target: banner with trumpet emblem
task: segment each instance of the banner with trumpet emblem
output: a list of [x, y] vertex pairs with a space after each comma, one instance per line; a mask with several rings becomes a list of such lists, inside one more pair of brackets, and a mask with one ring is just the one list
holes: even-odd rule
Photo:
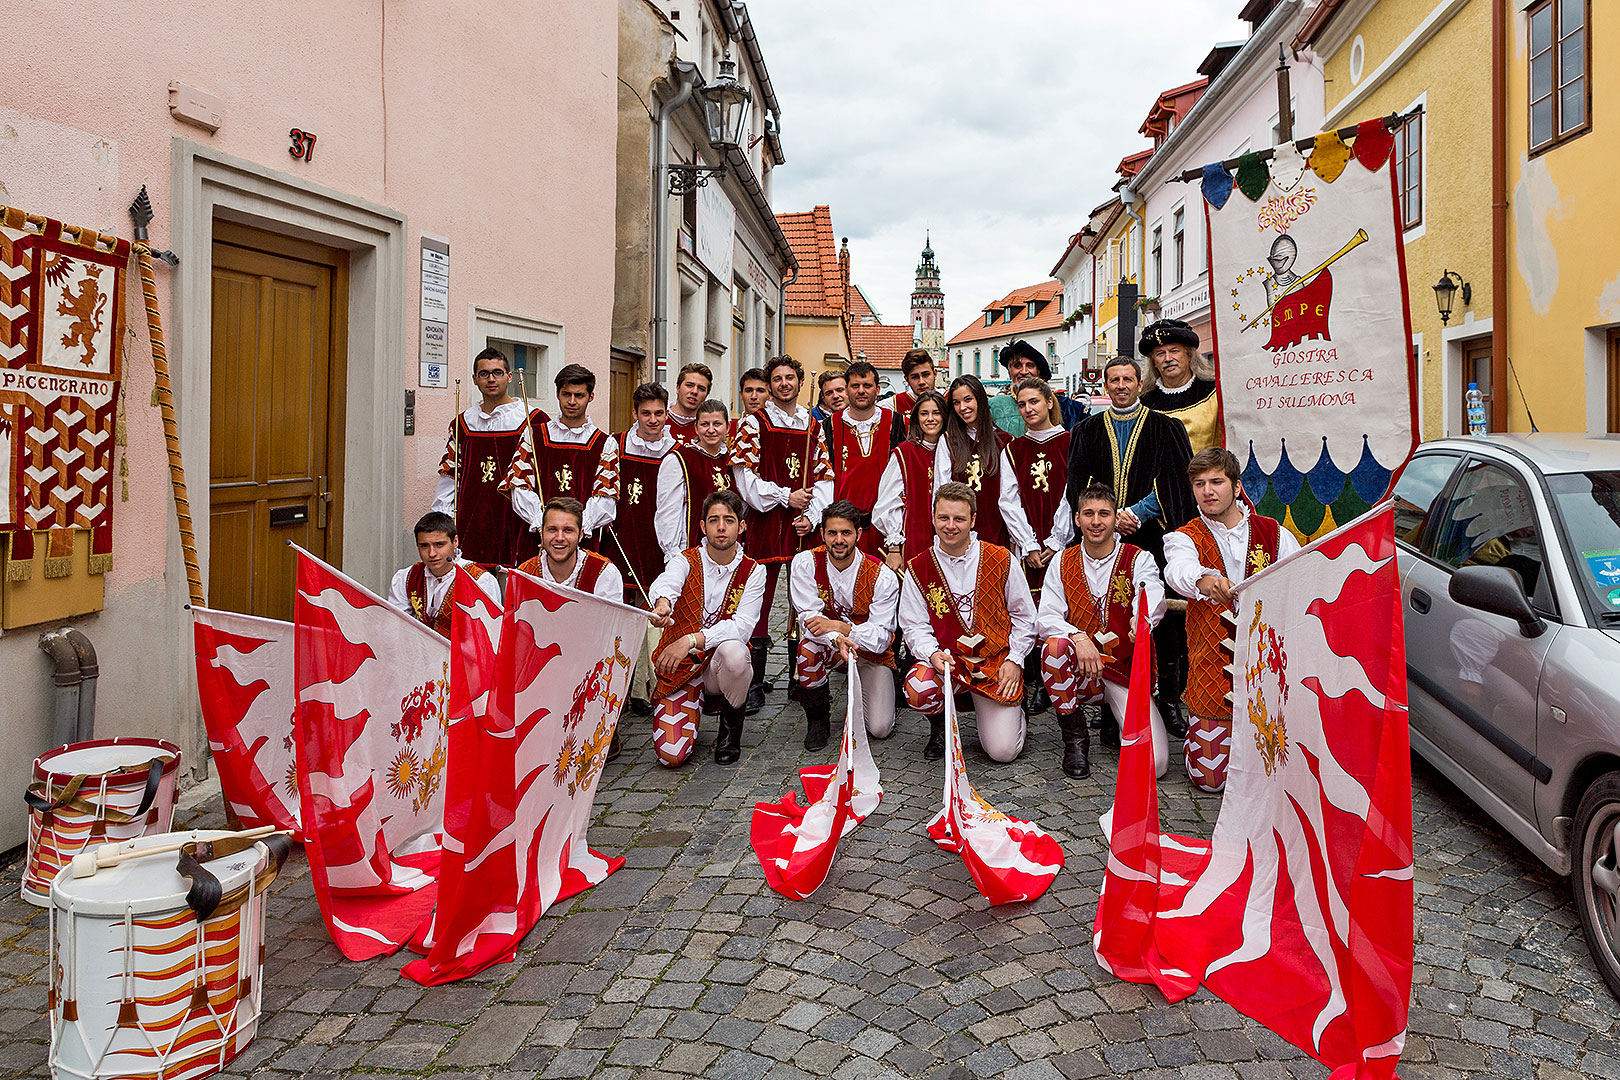
[[1239, 459], [1245, 491], [1263, 515], [1278, 519], [1306, 543], [1361, 515], [1383, 498], [1418, 440], [1416, 383], [1393, 140], [1384, 119], [1361, 124], [1349, 146], [1332, 133], [1317, 136], [1309, 161], [1291, 143], [1275, 148], [1269, 163], [1258, 153], [1240, 158], [1235, 179], [1218, 164], [1206, 166], [1203, 186], [1208, 238], [1214, 345], [1226, 445]]

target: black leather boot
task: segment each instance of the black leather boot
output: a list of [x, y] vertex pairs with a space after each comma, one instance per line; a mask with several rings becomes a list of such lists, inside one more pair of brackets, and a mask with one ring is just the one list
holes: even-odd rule
[[945, 719], [943, 713], [927, 715], [930, 728], [930, 734], [923, 752], [925, 759], [932, 760], [937, 760], [945, 756]]
[[1027, 717], [1037, 715], [1046, 711], [1052, 703], [1040, 675], [1040, 657], [1038, 652], [1033, 652], [1024, 662], [1024, 676], [1027, 689], [1025, 697], [1024, 708]]
[[1062, 736], [1063, 745], [1062, 770], [1067, 776], [1075, 778], [1088, 778], [1091, 773], [1089, 762], [1089, 732], [1082, 713], [1060, 713], [1056, 714]]
[[1100, 740], [1102, 747], [1113, 750], [1118, 750], [1120, 746], [1121, 731], [1119, 720], [1114, 714], [1110, 706], [1105, 701], [1100, 706], [1101, 717]]
[[773, 642], [769, 636], [761, 636], [751, 639], [750, 644], [751, 648], [756, 645], [760, 646], [763, 651], [763, 658], [755, 661], [755, 681], [761, 685], [766, 696], [775, 692], [774, 684], [765, 677], [765, 659]]
[[720, 709], [718, 730], [714, 750], [714, 759], [717, 764], [728, 765], [736, 762], [740, 759], [741, 738], [745, 715], [744, 706], [733, 705], [722, 695], [720, 699]]
[[1155, 701], [1168, 736], [1172, 739], [1185, 739], [1188, 729], [1180, 707], [1180, 698], [1185, 688], [1185, 661], [1170, 657], [1167, 663], [1161, 664], [1159, 679], [1159, 694]]
[[827, 746], [830, 736], [830, 721], [831, 693], [830, 682], [824, 682], [821, 686], [810, 689], [801, 689], [800, 700], [806, 716], [806, 732], [803, 745], [806, 750], [817, 751]]
[[764, 681], [764, 672], [769, 650], [769, 638], [755, 638], [750, 641], [750, 648], [752, 667], [752, 680], [743, 707], [745, 715], [754, 715], [763, 708], [767, 692]]

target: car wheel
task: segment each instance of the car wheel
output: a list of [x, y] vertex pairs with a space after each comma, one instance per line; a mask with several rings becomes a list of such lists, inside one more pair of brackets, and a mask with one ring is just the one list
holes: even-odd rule
[[1620, 998], [1620, 773], [1609, 773], [1600, 777], [1583, 794], [1575, 819], [1571, 882], [1573, 896], [1591, 955], [1611, 992]]

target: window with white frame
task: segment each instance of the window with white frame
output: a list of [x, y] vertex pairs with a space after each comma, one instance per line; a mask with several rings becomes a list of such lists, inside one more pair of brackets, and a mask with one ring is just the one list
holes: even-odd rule
[[1179, 286], [1185, 281], [1185, 207], [1178, 207], [1173, 211], [1172, 228], [1172, 264], [1174, 285]]

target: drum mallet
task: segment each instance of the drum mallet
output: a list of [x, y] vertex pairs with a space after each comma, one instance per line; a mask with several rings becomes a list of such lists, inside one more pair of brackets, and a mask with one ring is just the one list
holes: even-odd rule
[[[134, 848], [123, 846], [128, 841], [117, 844], [103, 844], [74, 856], [70, 864], [72, 878], [79, 879], [95, 876], [99, 869], [110, 867], [135, 858], [176, 852], [188, 843], [199, 842], [197, 838], [188, 833], [184, 839], [170, 843]], [[211, 837], [211, 842], [231, 838], [258, 839], [277, 834], [291, 836], [290, 830], [278, 830], [273, 826], [262, 826], [254, 829]]]

